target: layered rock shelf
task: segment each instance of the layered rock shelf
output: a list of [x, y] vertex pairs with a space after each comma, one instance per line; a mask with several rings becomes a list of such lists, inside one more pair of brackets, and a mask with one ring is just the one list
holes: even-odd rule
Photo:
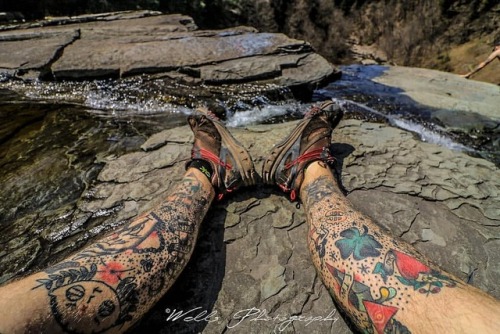
[[[356, 120], [344, 120], [334, 133], [332, 147], [338, 161], [337, 168], [342, 176], [342, 183], [349, 193], [348, 197], [358, 209], [375, 219], [379, 224], [410, 243], [446, 270], [498, 297], [497, 283], [500, 279], [498, 229], [500, 225], [500, 206], [498, 199], [500, 184], [500, 170], [492, 163], [441, 147], [419, 141], [410, 133], [384, 125]], [[332, 300], [316, 274], [307, 250], [305, 213], [273, 187], [258, 186], [237, 192], [230, 198], [214, 205], [203, 224], [203, 231], [192, 259], [185, 272], [170, 292], [141, 323], [140, 330], [149, 329], [166, 333], [188, 332], [221, 333], [236, 312], [254, 307], [285, 315], [324, 316], [335, 310]], [[142, 146], [142, 151], [105, 159], [105, 165], [93, 186], [83, 193], [76, 206], [64, 207], [51, 212], [27, 216], [9, 226], [8, 231], [17, 230], [17, 235], [2, 251], [9, 253], [1, 262], [4, 281], [28, 267], [54, 261], [82, 246], [90, 240], [154, 206], [182, 176], [192, 143], [192, 135], [188, 126], [153, 134]], [[264, 154], [294, 127], [295, 121], [277, 125], [260, 125], [231, 129], [236, 138], [248, 147], [260, 170]], [[165, 323], [165, 308], [189, 310], [195, 307], [217, 311], [220, 321], [207, 324], [178, 322]], [[320, 332], [351, 333], [350, 329], [336, 312], [338, 320], [313, 323], [309, 329]], [[269, 332], [276, 325], [271, 322], [246, 323], [240, 325], [241, 332]], [[300, 322], [295, 324], [295, 332], [300, 333], [309, 328]], [[52, 243], [49, 253], [42, 251], [41, 244]], [[44, 229], [42, 236], [35, 232]]]
[[198, 30], [192, 18], [182, 15], [162, 15], [156, 12], [144, 11], [94, 15], [71, 19], [60, 18], [38, 24], [12, 26], [11, 30], [0, 31], [0, 75], [25, 79], [64, 80], [83, 80], [126, 77], [143, 74], [162, 73], [166, 78], [181, 79], [188, 82], [212, 84], [243, 83], [270, 83], [286, 87], [299, 87], [311, 90], [327, 80], [336, 72], [332, 65], [316, 53], [307, 42], [293, 39], [282, 34], [268, 33], [259, 33], [255, 28], [239, 27], [221, 30]]

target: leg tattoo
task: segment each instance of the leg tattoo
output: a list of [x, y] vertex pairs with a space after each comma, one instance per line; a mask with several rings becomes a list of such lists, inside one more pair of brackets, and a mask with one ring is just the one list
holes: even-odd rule
[[[32, 289], [46, 288], [49, 298], [51, 311], [58, 323], [65, 331], [75, 333], [100, 333], [115, 327], [122, 329], [127, 328], [154, 304], [173, 283], [184, 267], [193, 250], [201, 221], [209, 207], [213, 195], [210, 190], [204, 189], [197, 177], [188, 173], [182, 183], [164, 203], [151, 212], [144, 214], [106, 238], [76, 254], [69, 260], [48, 268], [45, 272], [48, 276], [37, 280], [38, 284]], [[82, 317], [88, 317], [90, 321], [82, 321]]]
[[332, 295], [348, 312], [359, 327], [371, 333], [409, 333], [409, 329], [395, 319], [397, 312], [403, 310], [416, 294], [429, 296], [440, 293], [441, 289], [457, 287], [457, 281], [446, 275], [424, 260], [407, 245], [386, 235], [368, 218], [353, 209], [334, 183], [334, 179], [329, 175], [323, 175], [304, 185], [301, 194], [307, 214], [309, 229], [308, 242], [316, 268]]

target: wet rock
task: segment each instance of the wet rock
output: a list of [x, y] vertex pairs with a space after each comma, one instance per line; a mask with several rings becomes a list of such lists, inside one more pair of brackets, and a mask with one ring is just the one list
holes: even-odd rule
[[[432, 117], [440, 124], [448, 128], [452, 131], [477, 132], [491, 131], [498, 127], [498, 123], [487, 117], [476, 113], [477, 112], [466, 112], [458, 110], [440, 110], [433, 113]], [[499, 116], [495, 115], [493, 117], [497, 118]]]
[[20, 237], [20, 238], [11, 240], [7, 245], [2, 246], [7, 248], [0, 253], [0, 272], [2, 273], [0, 277], [0, 282], [4, 282], [13, 278], [17, 275], [21, 275], [38, 260], [42, 248], [39, 240], [35, 239], [29, 240], [26, 238]]
[[[360, 112], [364, 118], [374, 115], [395, 126], [414, 132], [426, 141], [434, 142], [457, 147], [464, 146], [476, 153], [500, 165], [500, 114], [497, 109], [500, 104], [500, 88], [496, 85], [464, 79], [458, 75], [426, 69], [395, 66], [373, 66], [352, 65], [340, 67], [343, 74], [341, 79], [331, 83], [321, 91], [321, 96], [341, 99], [349, 112], [356, 116]], [[429, 161], [431, 165], [437, 161]], [[439, 162], [446, 164], [445, 160]]]

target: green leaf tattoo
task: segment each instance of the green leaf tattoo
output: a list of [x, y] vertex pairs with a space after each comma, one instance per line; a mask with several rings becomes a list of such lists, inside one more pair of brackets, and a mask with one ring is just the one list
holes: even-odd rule
[[368, 234], [368, 229], [364, 224], [363, 226], [364, 233], [360, 235], [360, 231], [355, 227], [342, 231], [340, 235], [343, 239], [338, 240], [334, 243], [340, 251], [342, 259], [347, 259], [352, 253], [354, 260], [362, 260], [368, 257], [378, 257], [381, 253], [377, 250], [383, 247], [378, 241], [374, 239], [373, 235]]

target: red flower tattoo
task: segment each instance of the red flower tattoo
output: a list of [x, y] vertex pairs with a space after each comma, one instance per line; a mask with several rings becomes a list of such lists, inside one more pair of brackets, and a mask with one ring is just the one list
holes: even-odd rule
[[122, 278], [121, 279], [121, 274], [129, 270], [124, 270], [124, 269], [123, 265], [117, 262], [109, 262], [101, 266], [100, 265], [98, 272], [100, 279], [101, 279], [105, 282], [111, 285], [114, 284], [118, 283]]

